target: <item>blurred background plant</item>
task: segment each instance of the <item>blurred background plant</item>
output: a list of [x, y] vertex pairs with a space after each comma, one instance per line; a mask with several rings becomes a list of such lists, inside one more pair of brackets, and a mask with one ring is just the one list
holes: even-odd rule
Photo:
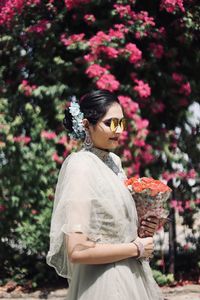
[[116, 151], [121, 157], [128, 176], [137, 174], [161, 179], [169, 184], [175, 192], [169, 204], [171, 208], [170, 216], [172, 221], [169, 227], [169, 248], [164, 257], [166, 267], [162, 276], [158, 272], [164, 270], [159, 265], [160, 257], [159, 250], [153, 264], [156, 279], [162, 284], [190, 276], [187, 268], [181, 267], [181, 250], [187, 256], [187, 249], [177, 244], [176, 226], [176, 214], [182, 217], [182, 224], [191, 230], [190, 241], [193, 260], [192, 273], [198, 279], [199, 261], [199, 223], [192, 227], [199, 215], [200, 195], [199, 181], [200, 169], [199, 163], [200, 147], [200, 107], [198, 83], [200, 54], [198, 39], [200, 19], [200, 8], [197, 1], [167, 0], [157, 0], [152, 2], [135, 0], [101, 1], [81, 0], [77, 1], [37, 0], [2, 0], [0, 6], [0, 61], [0, 118], [1, 122], [0, 145], [1, 186], [0, 191], [0, 260], [3, 264], [0, 271], [2, 285], [11, 278], [21, 285], [31, 280], [32, 287], [54, 282], [56, 275], [45, 263], [45, 256], [48, 249], [50, 220], [55, 186], [59, 168], [64, 158], [79, 147], [78, 143], [68, 138], [62, 126], [64, 108], [69, 104], [69, 96], [74, 94], [80, 96], [93, 88], [104, 88], [114, 92], [118, 95], [129, 122], [128, 131], [122, 135], [120, 146]]

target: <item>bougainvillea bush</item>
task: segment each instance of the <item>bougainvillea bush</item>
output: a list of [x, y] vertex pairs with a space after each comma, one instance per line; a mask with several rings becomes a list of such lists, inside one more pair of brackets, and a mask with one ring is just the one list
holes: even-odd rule
[[[13, 277], [20, 282], [30, 277], [37, 282], [48, 272], [44, 262], [49, 240], [48, 236], [53, 197], [58, 171], [63, 160], [71, 151], [75, 151], [79, 145], [67, 137], [62, 126], [63, 110], [69, 103], [69, 96], [74, 94], [78, 97], [90, 90], [96, 88], [107, 89], [116, 93], [129, 121], [128, 131], [123, 133], [117, 153], [121, 156], [128, 175], [150, 176], [163, 180], [170, 185], [174, 191], [170, 206], [184, 216], [185, 223], [192, 227], [195, 214], [200, 204], [199, 178], [200, 172], [199, 164], [200, 146], [199, 123], [194, 121], [190, 112], [192, 107], [197, 107], [196, 116], [199, 112], [198, 83], [199, 47], [198, 40], [200, 12], [197, 0], [160, 0], [150, 1], [128, 0], [109, 1], [67, 0], [63, 1], [53, 0], [3, 0], [0, 4], [0, 54], [1, 64], [0, 68], [1, 114], [0, 156], [1, 176], [0, 201], [0, 235], [1, 259], [5, 266], [0, 271], [5, 278]], [[194, 240], [194, 252], [197, 247]]]

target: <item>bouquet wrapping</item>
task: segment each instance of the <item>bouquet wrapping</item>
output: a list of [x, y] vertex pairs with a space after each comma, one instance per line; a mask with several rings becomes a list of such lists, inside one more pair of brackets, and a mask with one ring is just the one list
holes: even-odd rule
[[[146, 219], [150, 216], [154, 216], [159, 219], [160, 223], [167, 219], [169, 212], [167, 205], [167, 200], [170, 196], [172, 190], [165, 184], [160, 181], [161, 180], [156, 180], [152, 178], [142, 177], [141, 178], [136, 177], [132, 177], [124, 182], [131, 192], [135, 201], [138, 217], [139, 225], [142, 219]], [[139, 237], [145, 237], [145, 232], [139, 227]]]

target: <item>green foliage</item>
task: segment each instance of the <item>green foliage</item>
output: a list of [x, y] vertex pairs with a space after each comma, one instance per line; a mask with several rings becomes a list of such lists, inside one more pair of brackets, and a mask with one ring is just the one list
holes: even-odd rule
[[[0, 273], [1, 278], [13, 278], [19, 282], [24, 283], [26, 279], [32, 279], [35, 284], [48, 279], [52, 276], [44, 260], [48, 248], [50, 219], [56, 182], [60, 164], [69, 153], [77, 149], [77, 143], [68, 139], [64, 134], [62, 125], [63, 111], [70, 95], [75, 94], [79, 96], [97, 86], [100, 76], [89, 77], [86, 72], [92, 63], [107, 68], [106, 72], [113, 75], [120, 84], [116, 95], [127, 96], [138, 109], [130, 115], [131, 105], [123, 109], [129, 120], [129, 131], [128, 138], [116, 152], [121, 156], [129, 176], [137, 173], [158, 178], [165, 178], [175, 190], [173, 197], [182, 203], [184, 222], [192, 227], [194, 219], [193, 217], [199, 206], [197, 200], [199, 193], [199, 164], [200, 146], [199, 124], [193, 125], [188, 109], [194, 102], [198, 103], [199, 62], [200, 58], [197, 34], [199, 28], [200, 10], [196, 0], [186, 4], [186, 13], [182, 12], [176, 8], [172, 14], [160, 9], [161, 1], [146, 2], [142, 1], [104, 1], [92, 1], [88, 4], [76, 4], [72, 9], [66, 8], [67, 1], [44, 1], [30, 5], [26, 0], [22, 10], [15, 10], [14, 14], [0, 15], [0, 61], [0, 173], [1, 177], [0, 196], [0, 261], [5, 261]], [[102, 51], [90, 45], [90, 39], [96, 37], [100, 31], [106, 35], [120, 23], [125, 30], [121, 38], [113, 37], [109, 40], [103, 40], [98, 47], [111, 47], [119, 51], [118, 57], [110, 57]], [[123, 52], [128, 43], [134, 43], [142, 54], [141, 60], [136, 63], [130, 63], [130, 53]], [[149, 85], [152, 94], [143, 99], [135, 89], [135, 78]], [[113, 4], [129, 4], [136, 17], [133, 23], [129, 14], [119, 15]], [[75, 34], [85, 34], [81, 41], [74, 41], [68, 45], [64, 43]], [[97, 20], [93, 23], [87, 24], [83, 17], [88, 14], [93, 14]], [[181, 83], [177, 83], [172, 77], [173, 72], [182, 76]], [[156, 54], [152, 48], [152, 43], [160, 48], [162, 53]], [[168, 283], [171, 278], [160, 274], [162, 281]], [[85, 55], [93, 55], [92, 61], [86, 61]], [[193, 172], [193, 182], [188, 180], [191, 169]], [[185, 208], [189, 198], [191, 207]], [[180, 92], [186, 83], [186, 89]], [[178, 173], [181, 168], [182, 174]]]
[[174, 275], [170, 273], [165, 275], [166, 274], [162, 274], [160, 271], [156, 270], [153, 270], [153, 274], [154, 278], [155, 279], [159, 286], [169, 285], [173, 283], [174, 281]]

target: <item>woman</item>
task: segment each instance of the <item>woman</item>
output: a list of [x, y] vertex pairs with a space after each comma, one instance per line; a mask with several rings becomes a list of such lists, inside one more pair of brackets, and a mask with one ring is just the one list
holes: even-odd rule
[[[59, 275], [68, 278], [69, 283], [68, 300], [158, 300], [163, 299], [159, 289], [152, 276], [148, 261], [153, 252], [153, 237], [139, 238], [137, 234], [138, 230], [137, 214], [133, 198], [123, 182], [126, 176], [122, 168], [120, 158], [111, 151], [118, 146], [120, 135], [125, 128], [126, 124], [122, 108], [117, 97], [108, 91], [102, 90], [96, 90], [82, 97], [80, 103], [73, 99], [69, 108], [65, 113], [64, 124], [72, 138], [84, 139], [83, 149], [71, 154], [65, 159], [60, 172], [56, 189], [54, 206], [52, 215], [50, 235], [50, 249], [47, 256], [47, 263], [55, 268]], [[145, 221], [147, 236], [152, 236], [156, 228], [155, 220]]]

